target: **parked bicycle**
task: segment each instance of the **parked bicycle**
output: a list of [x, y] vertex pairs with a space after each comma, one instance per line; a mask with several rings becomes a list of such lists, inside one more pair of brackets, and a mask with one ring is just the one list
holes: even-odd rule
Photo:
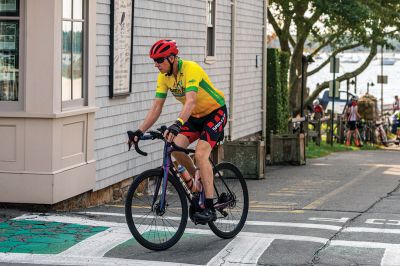
[[[195, 225], [203, 223], [196, 220], [193, 214], [203, 209], [204, 192], [192, 192], [181, 177], [172, 161], [171, 152], [183, 152], [191, 155], [195, 150], [182, 148], [173, 143], [167, 142], [162, 135], [167, 127], [163, 126], [155, 131], [148, 131], [139, 140], [164, 140], [163, 163], [161, 167], [145, 171], [137, 176], [131, 185], [128, 192], [125, 205], [125, 214], [127, 223], [132, 234], [137, 241], [146, 248], [157, 251], [168, 249], [178, 242], [186, 228], [188, 216]], [[230, 163], [223, 162], [216, 165], [210, 158], [214, 174], [214, 207], [217, 212], [217, 220], [208, 222], [209, 228], [218, 236], [226, 239], [235, 237], [240, 232], [244, 225], [248, 214], [249, 202], [247, 185], [239, 169]], [[139, 154], [145, 156], [148, 154], [140, 149], [136, 141], [133, 146]], [[132, 136], [133, 132], [128, 130], [128, 136]]]

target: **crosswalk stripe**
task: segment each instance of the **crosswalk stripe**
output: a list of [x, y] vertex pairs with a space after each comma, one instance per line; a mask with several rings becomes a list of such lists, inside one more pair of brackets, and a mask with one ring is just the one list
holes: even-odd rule
[[396, 266], [400, 265], [400, 248], [387, 248], [381, 261], [381, 266]]
[[132, 238], [132, 236], [128, 228], [118, 227], [113, 227], [106, 230], [88, 238], [82, 241], [61, 253], [60, 252], [59, 256], [69, 256], [98, 257], [102, 257], [110, 250], [119, 245]]
[[264, 252], [270, 245], [274, 239], [265, 237], [255, 237], [245, 236], [239, 235], [234, 239], [223, 249], [214, 257], [206, 264], [211, 266], [214, 265], [257, 265], [258, 260]]

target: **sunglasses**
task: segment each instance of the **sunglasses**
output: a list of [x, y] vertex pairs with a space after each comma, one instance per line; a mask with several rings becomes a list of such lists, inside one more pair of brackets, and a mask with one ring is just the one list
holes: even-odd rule
[[156, 58], [155, 57], [154, 62], [160, 64], [164, 62], [167, 57], [162, 57], [164, 58]]

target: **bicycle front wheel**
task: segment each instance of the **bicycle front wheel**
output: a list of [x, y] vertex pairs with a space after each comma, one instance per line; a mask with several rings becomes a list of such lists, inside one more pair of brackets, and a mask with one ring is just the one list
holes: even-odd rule
[[160, 207], [160, 200], [162, 193], [163, 169], [154, 169], [143, 172], [135, 179], [129, 189], [125, 204], [125, 214], [127, 223], [132, 234], [140, 244], [149, 249], [158, 251], [168, 249], [178, 242], [182, 235], [187, 224], [188, 212], [186, 197], [182, 187], [178, 180], [170, 175], [168, 178], [165, 202], [165, 208]]
[[215, 194], [217, 198], [217, 202], [214, 205], [216, 209], [218, 217], [216, 221], [210, 222], [208, 224], [211, 230], [218, 236], [225, 239], [232, 238], [240, 232], [244, 225], [247, 218], [249, 203], [248, 191], [246, 183], [240, 171], [237, 167], [230, 163], [223, 162], [217, 165], [214, 174], [214, 182]]

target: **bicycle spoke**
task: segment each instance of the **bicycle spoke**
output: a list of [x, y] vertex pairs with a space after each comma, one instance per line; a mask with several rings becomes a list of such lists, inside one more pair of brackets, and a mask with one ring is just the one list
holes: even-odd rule
[[[129, 228], [136, 239], [139, 243], [150, 249], [161, 250], [168, 248], [178, 241], [182, 234], [187, 222], [187, 205], [185, 196], [182, 191], [177, 190], [179, 183], [174, 179], [168, 179], [167, 188], [165, 196], [165, 205], [162, 210], [159, 203], [162, 196], [162, 192], [156, 193], [156, 186], [162, 172], [159, 170], [150, 170], [144, 173], [134, 181], [128, 193], [125, 210], [127, 214], [127, 220]], [[157, 199], [153, 196], [157, 193]]]

